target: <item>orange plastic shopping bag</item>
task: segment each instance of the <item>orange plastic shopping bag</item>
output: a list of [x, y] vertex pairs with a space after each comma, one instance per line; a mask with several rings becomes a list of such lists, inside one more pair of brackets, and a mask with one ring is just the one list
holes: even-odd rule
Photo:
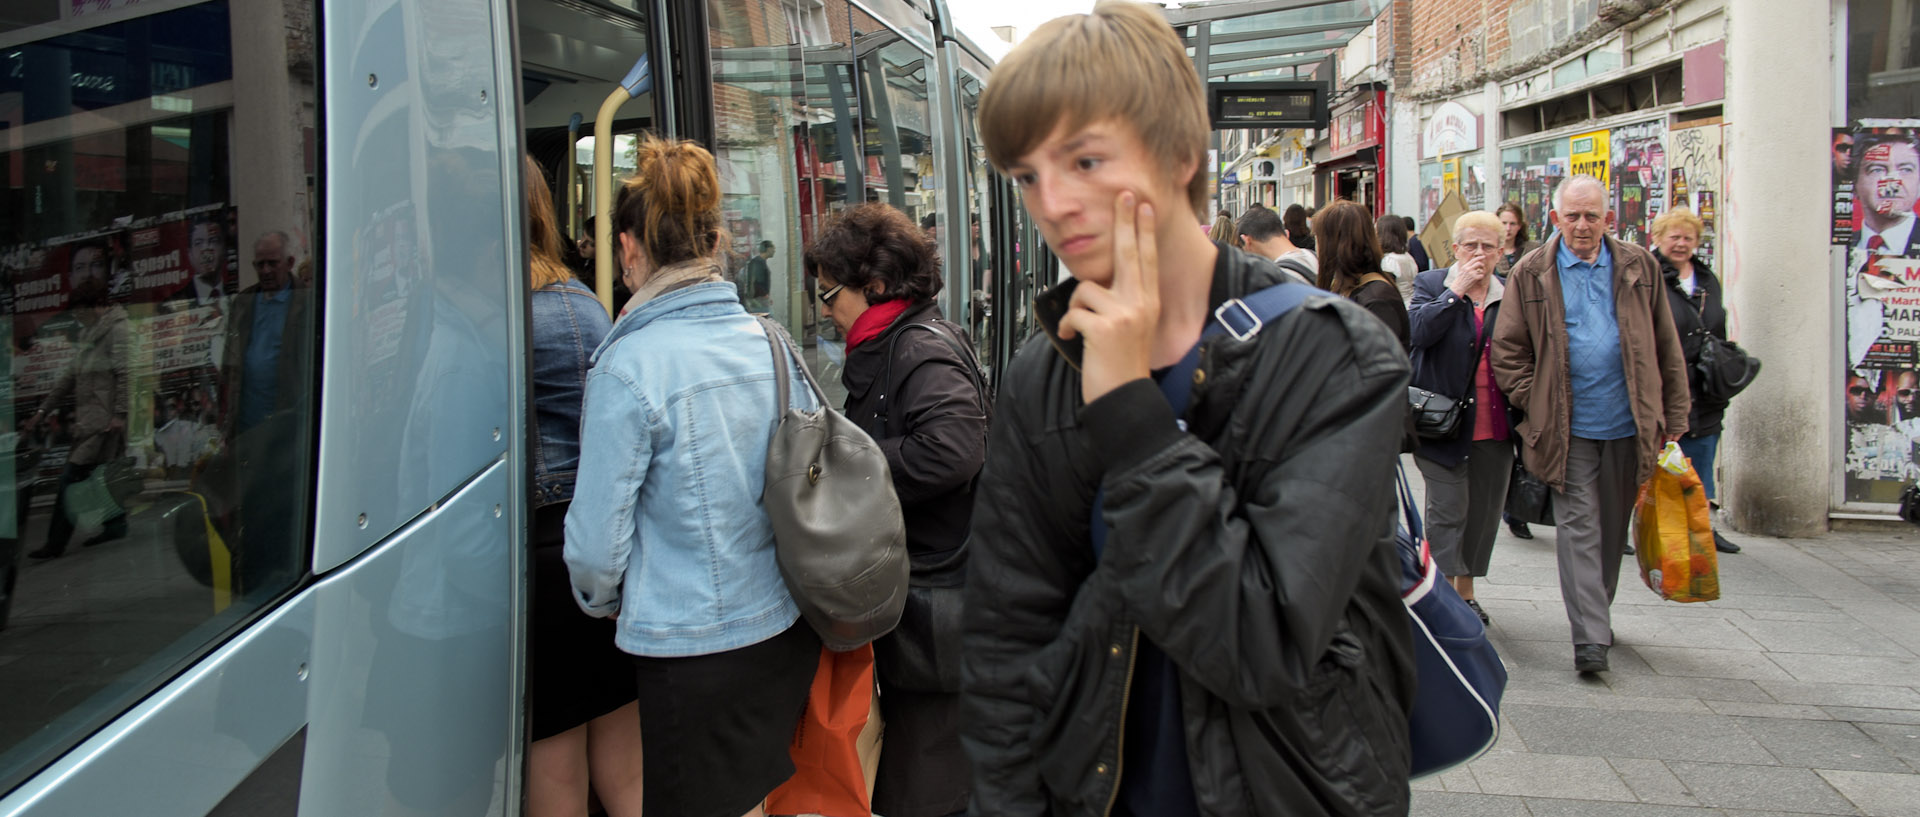
[[1711, 601], [1719, 598], [1716, 555], [1709, 506], [1700, 477], [1678, 452], [1677, 445], [1670, 443], [1652, 477], [1640, 487], [1633, 523], [1633, 535], [1642, 579], [1662, 599], [1679, 602]]
[[871, 776], [869, 768], [877, 759], [878, 728], [868, 721], [877, 720], [873, 650], [871, 644], [843, 653], [822, 648], [819, 665], [804, 712], [789, 748], [796, 771], [793, 777], [772, 792], [767, 801], [766, 814], [809, 814], [830, 817], [871, 817]]

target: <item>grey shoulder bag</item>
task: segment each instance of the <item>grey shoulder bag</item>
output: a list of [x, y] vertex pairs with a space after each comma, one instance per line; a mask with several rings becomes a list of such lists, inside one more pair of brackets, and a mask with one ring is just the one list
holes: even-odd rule
[[800, 356], [782, 327], [764, 318], [759, 318], [773, 353], [778, 421], [766, 458], [766, 481], [762, 499], [774, 532], [776, 555], [784, 582], [804, 616], [830, 650], [843, 651], [859, 648], [895, 628], [906, 602], [910, 569], [902, 514], [884, 454], [870, 436], [830, 406], [818, 384], [802, 365], [799, 371], [821, 406], [813, 412], [790, 408], [789, 354]]

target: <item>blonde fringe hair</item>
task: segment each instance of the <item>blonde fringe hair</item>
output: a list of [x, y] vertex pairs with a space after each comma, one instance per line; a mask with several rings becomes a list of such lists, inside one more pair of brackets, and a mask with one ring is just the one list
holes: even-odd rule
[[1452, 225], [1450, 243], [1457, 243], [1462, 230], [1477, 228], [1489, 230], [1498, 242], [1504, 235], [1504, 226], [1496, 215], [1484, 210], [1475, 210], [1464, 213], [1456, 218]]
[[1157, 7], [1125, 0], [1101, 0], [1090, 14], [1063, 15], [1041, 26], [1002, 60], [980, 100], [981, 133], [992, 165], [1003, 173], [1060, 128], [1071, 134], [1098, 122], [1117, 121], [1129, 124], [1169, 180], [1190, 166], [1194, 174], [1186, 187], [1195, 216], [1205, 210], [1208, 195], [1207, 140], [1210, 127], [1202, 84], [1181, 40]]
[[1704, 235], [1704, 222], [1687, 207], [1679, 206], [1663, 212], [1655, 218], [1650, 226], [1649, 237], [1657, 239], [1677, 227], [1686, 227], [1691, 228], [1697, 240]]

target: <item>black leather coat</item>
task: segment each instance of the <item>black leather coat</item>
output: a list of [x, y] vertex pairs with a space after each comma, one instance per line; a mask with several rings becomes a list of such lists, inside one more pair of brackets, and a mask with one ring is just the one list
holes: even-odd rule
[[[969, 546], [962, 735], [976, 768], [971, 815], [1103, 815], [1118, 791], [1126, 701], [1140, 638], [1151, 639], [1178, 668], [1184, 726], [1196, 799], [1204, 815], [1405, 815], [1409, 804], [1407, 715], [1414, 684], [1408, 615], [1399, 599], [1399, 564], [1394, 542], [1394, 473], [1409, 367], [1400, 343], [1379, 321], [1345, 298], [1315, 297], [1244, 342], [1225, 336], [1205, 342], [1183, 433], [1155, 383], [1137, 380], [1087, 405], [1080, 398], [1077, 346], [1047, 333], [1025, 344], [1002, 381]], [[1272, 263], [1224, 247], [1215, 269], [1210, 308], [1283, 280]], [[1089, 518], [1096, 488], [1104, 488], [1107, 547], [1098, 563], [1089, 544]], [[1056, 291], [1040, 301], [1065, 304]]]
[[1721, 283], [1704, 265], [1696, 262], [1693, 269], [1698, 289], [1693, 296], [1688, 296], [1680, 283], [1678, 269], [1668, 258], [1656, 252], [1666, 284], [1673, 322], [1680, 339], [1686, 362], [1691, 400], [1687, 437], [1701, 437], [1720, 433], [1728, 401], [1708, 399], [1702, 396], [1700, 379], [1693, 366], [1699, 359], [1703, 342], [1703, 333], [1709, 333], [1723, 340], [1727, 338], [1726, 317]]

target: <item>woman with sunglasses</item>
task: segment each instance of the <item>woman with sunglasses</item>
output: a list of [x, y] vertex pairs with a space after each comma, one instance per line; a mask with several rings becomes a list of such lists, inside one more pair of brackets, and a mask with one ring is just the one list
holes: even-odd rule
[[[772, 527], [761, 500], [768, 452], [777, 421], [773, 350], [761, 325], [744, 310], [735, 285], [722, 274], [721, 189], [712, 155], [694, 143], [645, 137], [637, 147], [636, 169], [612, 215], [617, 240], [599, 250], [613, 253], [633, 294], [593, 355], [585, 386], [580, 455], [573, 498], [565, 520], [565, 558], [576, 603], [591, 616], [616, 618], [615, 645], [631, 655], [639, 702], [643, 813], [684, 817], [759, 815], [765, 798], [796, 771], [788, 750], [818, 666], [822, 644], [787, 591], [776, 560]], [[789, 408], [812, 409], [818, 405], [809, 389], [793, 389]], [[786, 365], [795, 372], [801, 364], [788, 353]]]
[[989, 398], [969, 342], [959, 326], [943, 318], [934, 299], [942, 289], [941, 263], [934, 243], [906, 214], [885, 204], [869, 203], [850, 209], [830, 223], [804, 252], [805, 266], [818, 280], [821, 313], [846, 335], [845, 414], [878, 442], [886, 455], [903, 514], [912, 569], [908, 602], [897, 630], [874, 643], [886, 739], [873, 794], [873, 812], [891, 817], [941, 817], [967, 810], [969, 767], [959, 740], [959, 642], [962, 619], [960, 607], [975, 478], [984, 462]]

